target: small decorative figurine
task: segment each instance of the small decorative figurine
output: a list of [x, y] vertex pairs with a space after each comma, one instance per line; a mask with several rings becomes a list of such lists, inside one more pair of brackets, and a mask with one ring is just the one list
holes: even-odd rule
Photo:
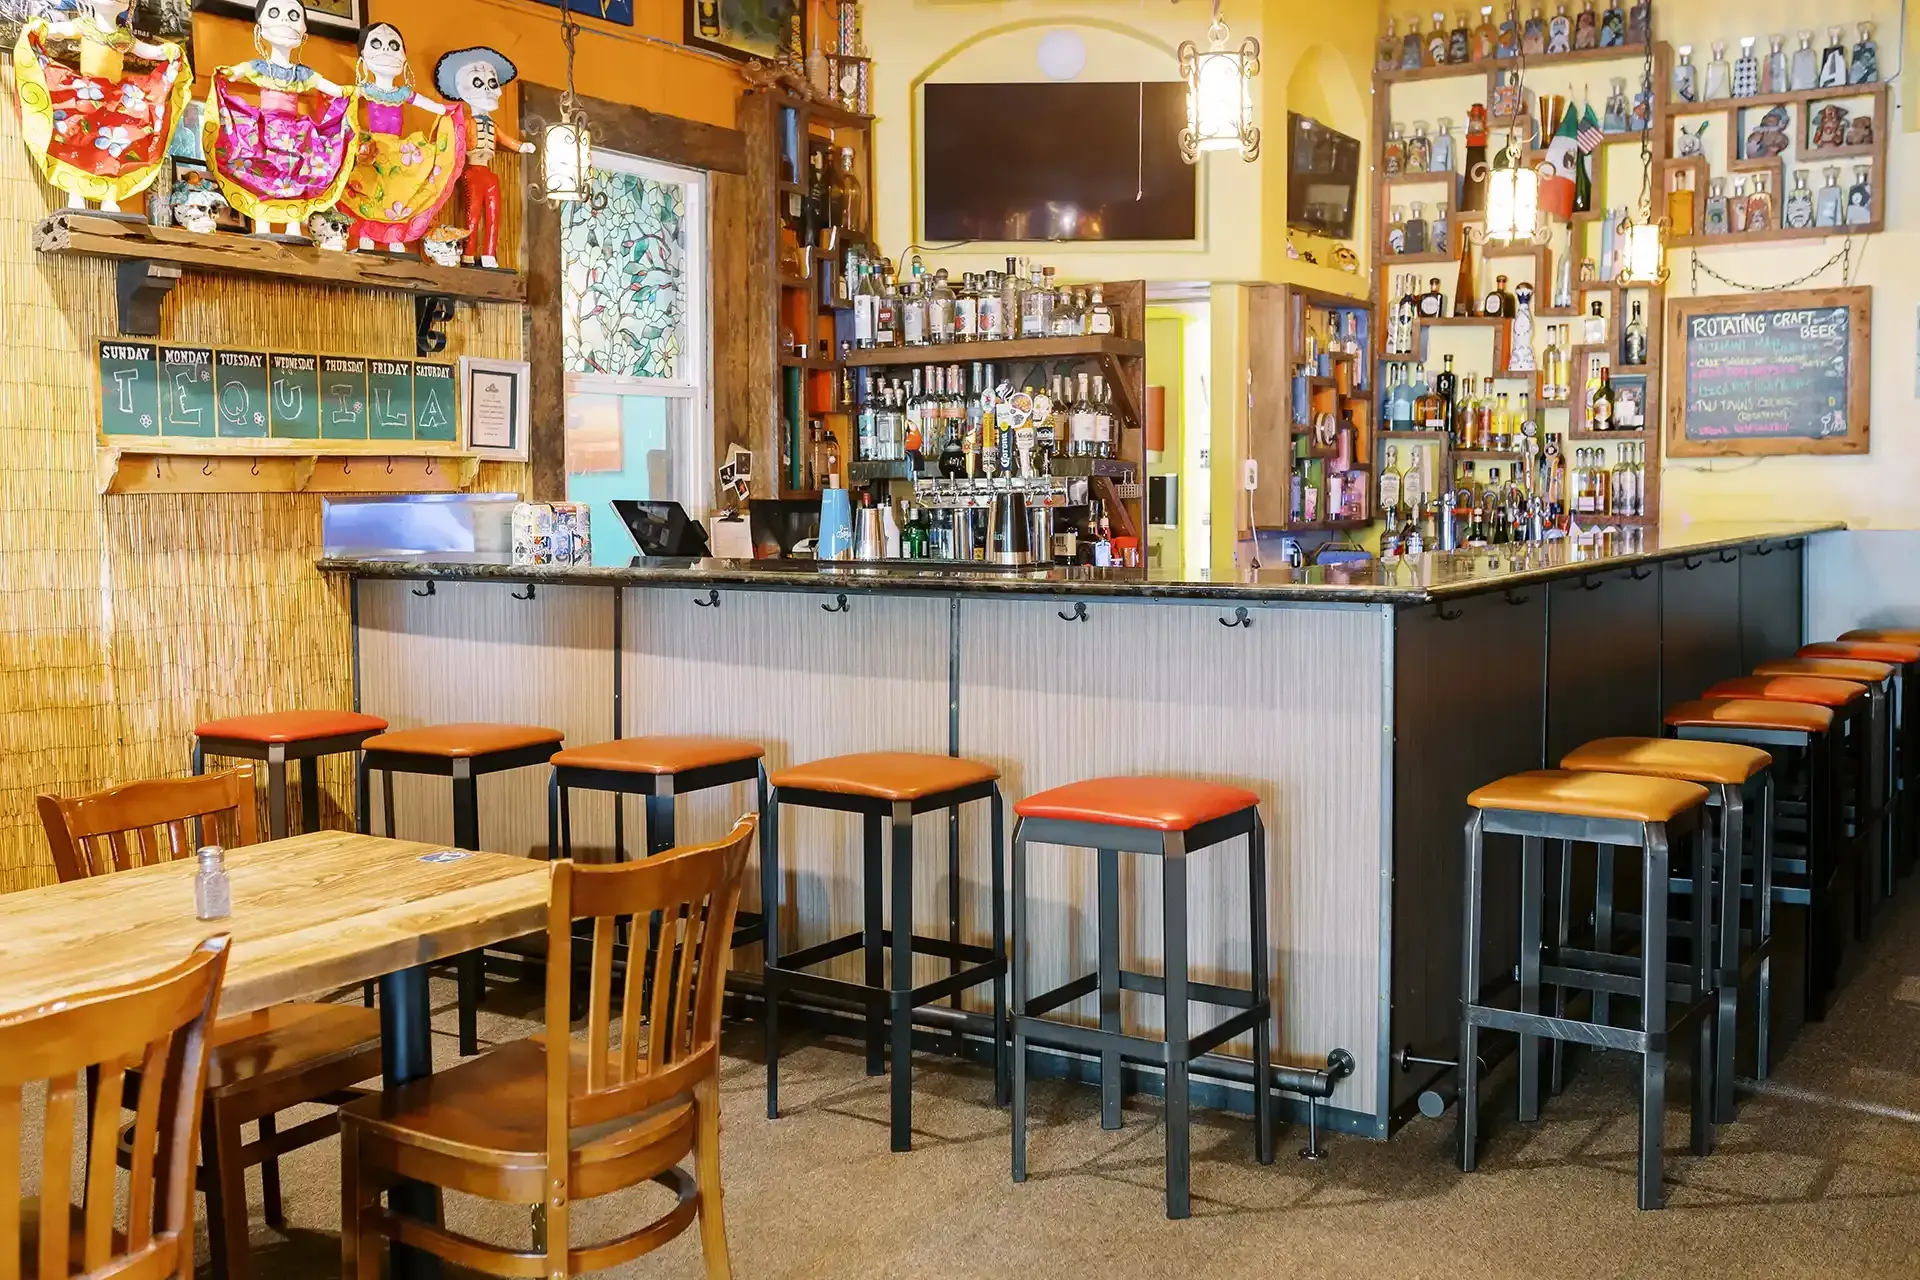
[[345, 252], [348, 246], [350, 229], [354, 223], [352, 219], [336, 210], [327, 210], [314, 213], [307, 219], [306, 228], [309, 237], [317, 247], [332, 252]]
[[1846, 107], [1829, 103], [1820, 107], [1815, 116], [1812, 130], [1811, 147], [1815, 151], [1845, 146], [1848, 114]]
[[1857, 84], [1877, 83], [1879, 78], [1877, 45], [1873, 37], [1874, 25], [1871, 21], [1860, 23], [1858, 27], [1858, 40], [1852, 52], [1849, 76], [1850, 83]]
[[479, 264], [490, 269], [499, 269], [497, 260], [501, 186], [490, 165], [498, 145], [524, 155], [536, 149], [496, 124], [493, 114], [499, 107], [502, 87], [517, 78], [517, 69], [507, 56], [483, 45], [444, 54], [436, 66], [435, 83], [443, 96], [464, 102], [469, 111], [464, 185], [468, 239], [462, 261]]
[[255, 42], [267, 55], [235, 66], [221, 68], [214, 74], [203, 138], [210, 166], [231, 206], [253, 222], [255, 234], [268, 235], [276, 224], [296, 238], [310, 214], [336, 205], [345, 186], [358, 135], [353, 117], [351, 92], [294, 59], [308, 37], [305, 10], [299, 0], [257, 0]]
[[1679, 158], [1687, 158], [1704, 155], [1704, 136], [1711, 121], [1703, 119], [1696, 129], [1690, 130], [1683, 125], [1679, 127], [1679, 139], [1677, 149]]
[[197, 234], [212, 234], [218, 229], [219, 213], [228, 206], [219, 185], [206, 170], [184, 170], [177, 179], [170, 196], [174, 222], [184, 230]]
[[1781, 155], [1788, 149], [1791, 141], [1789, 134], [1789, 116], [1785, 107], [1777, 105], [1767, 109], [1759, 121], [1749, 133], [1745, 142], [1744, 158], [1750, 159], [1771, 158]]
[[69, 195], [68, 207], [85, 209], [91, 201], [105, 213], [122, 216], [119, 203], [148, 189], [162, 173], [175, 130], [192, 95], [193, 76], [186, 54], [177, 43], [144, 41], [126, 26], [132, 0], [81, 0], [79, 16], [67, 21], [34, 16], [24, 23], [13, 55], [24, 142], [47, 181]]
[[[400, 254], [427, 231], [450, 198], [465, 164], [467, 139], [463, 106], [451, 109], [415, 90], [403, 36], [392, 24], [381, 22], [367, 26], [360, 37], [357, 91], [365, 113], [361, 146], [339, 207], [355, 220], [351, 234], [363, 252], [381, 246]], [[430, 130], [403, 134], [404, 112], [411, 105], [434, 116]]]
[[422, 243], [426, 257], [436, 265], [454, 267], [461, 265], [464, 242], [468, 239], [468, 231], [457, 227], [441, 226], [428, 233]]
[[1836, 25], [1829, 27], [1829, 42], [1821, 60], [1818, 82], [1818, 87], [1824, 88], [1845, 85], [1848, 81], [1848, 61], [1842, 35], [1842, 28]]
[[1874, 120], [1872, 115], [1855, 115], [1848, 123], [1845, 136], [1845, 145], [1852, 147], [1862, 147], [1871, 146], [1874, 142]]

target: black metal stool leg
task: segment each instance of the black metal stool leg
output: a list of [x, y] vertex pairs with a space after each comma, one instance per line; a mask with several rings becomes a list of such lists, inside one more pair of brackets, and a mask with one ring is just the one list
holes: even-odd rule
[[[885, 987], [882, 819], [878, 813], [864, 816], [863, 851], [863, 888], [865, 913], [864, 948], [864, 979], [866, 987], [877, 991]], [[866, 1074], [871, 1078], [885, 1073], [885, 1037], [883, 1023], [870, 1003], [866, 1011]]]
[[320, 758], [308, 756], [301, 761], [299, 782], [303, 833], [311, 833], [321, 829], [321, 815]]
[[[1594, 915], [1594, 949], [1601, 954], [1611, 954], [1614, 950], [1614, 905], [1615, 883], [1614, 852], [1612, 846], [1601, 844], [1596, 849], [1596, 903]], [[1599, 1025], [1611, 1025], [1611, 993], [1597, 991], [1591, 994], [1591, 1014], [1593, 1022]]]
[[1735, 1113], [1734, 1080], [1738, 1025], [1738, 1008], [1741, 979], [1741, 930], [1742, 870], [1746, 840], [1744, 788], [1736, 784], [1721, 786], [1722, 841], [1720, 871], [1713, 882], [1720, 897], [1717, 992], [1718, 1005], [1715, 1035], [1715, 1118], [1720, 1124], [1733, 1121]]
[[[948, 808], [947, 847], [947, 936], [950, 944], [957, 949], [961, 939], [961, 906], [960, 887], [962, 882], [960, 809], [958, 805]], [[966, 1041], [965, 1030], [956, 1024], [951, 1041], [956, 1056], [964, 1057]], [[958, 973], [962, 966], [958, 954], [949, 954], [946, 970], [950, 976]], [[949, 1006], [956, 1011], [964, 1010], [963, 993], [955, 992], [949, 999]]]
[[911, 1150], [912, 1086], [911, 1046], [913, 1022], [914, 953], [913, 934], [913, 819], [910, 805], [896, 803], [890, 822], [893, 851], [891, 925], [892, 929], [891, 1046], [891, 1146], [896, 1153]]
[[[356, 830], [362, 835], [371, 833], [371, 799], [370, 772], [365, 764], [364, 753], [355, 753], [355, 786]], [[363, 1005], [372, 1009], [376, 1004], [376, 981], [369, 980], [363, 984]]]
[[[1661, 824], [1646, 825], [1646, 867], [1643, 881], [1641, 1031], [1650, 1036], [1663, 1036], [1666, 1030], [1668, 925], [1667, 912], [1670, 878], [1670, 860], [1667, 834]], [[1662, 1179], [1667, 1051], [1649, 1048], [1643, 1052], [1640, 1109], [1640, 1144], [1638, 1156], [1638, 1204], [1641, 1209], [1656, 1209], [1665, 1205]]]
[[[477, 1036], [477, 1010], [484, 997], [485, 968], [483, 951], [476, 949], [460, 955], [456, 961], [458, 996], [459, 1052], [464, 1056], [475, 1056], [479, 1051]], [[479, 851], [478, 823], [477, 781], [468, 769], [463, 771], [457, 761], [452, 779], [455, 835], [455, 847], [470, 851]]]
[[[1571, 914], [1572, 840], [1558, 840], [1559, 851], [1555, 889], [1555, 920], [1554, 941], [1556, 951], [1563, 953], [1570, 944]], [[1557, 1097], [1565, 1088], [1568, 1043], [1555, 1037], [1549, 1046], [1548, 1091]], [[1557, 985], [1553, 988], [1552, 1005], [1554, 1017], [1565, 1017], [1568, 1000], [1567, 988]]]
[[1477, 1167], [1477, 1132], [1479, 1083], [1478, 1028], [1471, 1015], [1471, 1007], [1479, 1003], [1481, 987], [1481, 966], [1484, 814], [1475, 809], [1465, 827], [1465, 876], [1462, 939], [1462, 1009], [1458, 1068], [1458, 1110], [1456, 1126], [1457, 1159], [1462, 1172], [1472, 1172]]
[[1170, 1219], [1184, 1219], [1190, 1215], [1189, 1063], [1188, 1059], [1189, 1017], [1187, 959], [1187, 890], [1185, 856], [1163, 857], [1166, 1018], [1166, 1184], [1167, 1214]]
[[993, 1049], [997, 1106], [1008, 1106], [1010, 1089], [1008, 1047], [1008, 980], [1004, 968], [1007, 961], [1006, 914], [1004, 799], [997, 784], [991, 796], [991, 845], [990, 850], [991, 926], [993, 952], [1002, 964], [1002, 971], [994, 982], [994, 1040]]
[[[1690, 1003], [1698, 1003], [1715, 993], [1715, 932], [1711, 888], [1711, 845], [1707, 824], [1703, 823], [1690, 838], [1694, 887], [1689, 934]], [[1715, 1135], [1718, 1015], [1719, 1007], [1717, 999], [1699, 1018], [1695, 1033], [1690, 1121], [1691, 1150], [1700, 1157], [1712, 1153]]]
[[[1540, 1010], [1544, 852], [1544, 838], [1523, 836], [1520, 885], [1519, 986], [1518, 1009], [1525, 1014], [1538, 1014]], [[1540, 1064], [1541, 1036], [1521, 1033], [1518, 1038], [1518, 1119], [1523, 1123], [1536, 1123], [1540, 1116]]]
[[1754, 915], [1756, 947], [1766, 947], [1757, 978], [1756, 1041], [1756, 1077], [1763, 1080], [1771, 1077], [1771, 1011], [1773, 882], [1774, 834], [1776, 786], [1771, 768], [1763, 782], [1761, 808], [1756, 828], [1755, 876], [1756, 884]]
[[[1118, 1035], [1122, 1029], [1119, 963], [1119, 870], [1117, 850], [1103, 848], [1097, 851], [1099, 1025], [1102, 1031]], [[1100, 1064], [1101, 1122], [1103, 1129], [1116, 1130], [1122, 1127], [1123, 1064], [1117, 1048], [1101, 1052]]]
[[1028, 1005], [1028, 978], [1026, 964], [1028, 933], [1026, 856], [1027, 848], [1023, 822], [1016, 822], [1011, 852], [1012, 936], [1010, 942], [1012, 1025], [1012, 1098], [1011, 1176], [1015, 1183], [1025, 1182], [1027, 1175], [1027, 1114], [1028, 1104], [1027, 1039], [1024, 1028]]
[[779, 965], [781, 961], [781, 946], [779, 932], [778, 791], [763, 792], [763, 821], [761, 827], [761, 879], [762, 909], [765, 927], [763, 993], [764, 1041], [763, 1046], [766, 1081], [766, 1108], [768, 1120], [778, 1119], [779, 1001]]
[[1269, 951], [1265, 826], [1256, 812], [1249, 840], [1249, 876], [1251, 955], [1250, 971], [1253, 1000], [1262, 1013], [1253, 1034], [1255, 1145], [1257, 1162], [1264, 1165], [1274, 1162], [1274, 1103], [1270, 1079], [1272, 1020], [1270, 988], [1271, 957]]

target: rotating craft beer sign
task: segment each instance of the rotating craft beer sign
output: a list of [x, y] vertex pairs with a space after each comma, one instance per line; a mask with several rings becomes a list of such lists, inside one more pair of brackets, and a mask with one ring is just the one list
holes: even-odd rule
[[1871, 289], [1853, 288], [1673, 300], [1669, 305], [1669, 348], [1682, 357], [1669, 363], [1667, 455], [1676, 457], [1865, 453], [1869, 447], [1870, 327]]

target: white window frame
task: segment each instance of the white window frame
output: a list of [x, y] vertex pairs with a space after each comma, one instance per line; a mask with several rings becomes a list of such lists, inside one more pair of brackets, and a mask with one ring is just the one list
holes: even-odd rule
[[[595, 148], [593, 167], [679, 185], [686, 190], [685, 342], [678, 368], [684, 376], [672, 379], [566, 373], [565, 394], [663, 397], [668, 403], [668, 435], [675, 445], [686, 441], [687, 449], [676, 449], [676, 489], [687, 496], [689, 514], [701, 519], [711, 513], [715, 475], [712, 384], [713, 336], [710, 329], [708, 267], [711, 230], [707, 173]], [[563, 297], [563, 306], [572, 306], [572, 299]]]

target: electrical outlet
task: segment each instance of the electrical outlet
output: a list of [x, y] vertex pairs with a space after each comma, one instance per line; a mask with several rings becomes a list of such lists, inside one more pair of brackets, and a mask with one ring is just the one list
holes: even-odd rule
[[1259, 464], [1257, 459], [1246, 459], [1244, 466], [1244, 472], [1243, 485], [1246, 492], [1255, 492], [1259, 487]]

